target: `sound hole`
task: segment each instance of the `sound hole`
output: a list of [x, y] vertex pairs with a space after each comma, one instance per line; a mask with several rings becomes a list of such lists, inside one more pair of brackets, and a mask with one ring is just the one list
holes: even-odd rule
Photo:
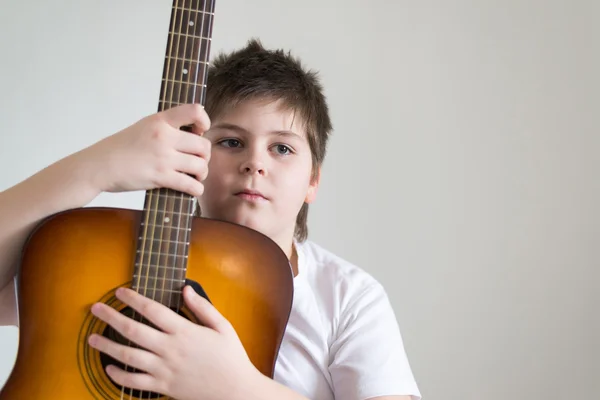
[[[162, 397], [162, 394], [146, 391], [142, 391], [135, 389], [125, 388], [114, 381], [107, 375], [108, 379], [119, 391], [123, 391], [128, 396], [136, 398], [155, 399]], [[132, 343], [109, 325], [107, 325], [102, 334], [106, 338], [120, 344], [132, 347], [141, 348], [138, 344]], [[146, 372], [140, 371], [130, 366], [126, 366], [121, 362], [100, 351], [100, 358], [101, 364], [104, 370], [108, 365], [114, 365], [128, 372]], [[158, 329], [157, 327], [130, 307], [126, 307], [121, 310], [121, 314], [152, 327]], [[209, 298], [202, 286], [197, 282], [192, 280], [186, 279], [186, 285], [192, 286], [195, 291], [210, 302]], [[179, 310], [170, 308], [186, 319], [190, 320], [189, 316], [185, 313], [183, 309]]]
[[[123, 391], [127, 395], [135, 398], [152, 399], [158, 399], [164, 395], [147, 391], [141, 391], [137, 389], [132, 389], [122, 386], [115, 382], [107, 375], [108, 378], [111, 382], [119, 391]], [[106, 338], [119, 344], [125, 345], [130, 347], [143, 348], [137, 344], [132, 342], [123, 336], [109, 325], [107, 325], [102, 334]], [[126, 371], [135, 373], [146, 372], [137, 369], [130, 366], [126, 366], [121, 362], [100, 351], [100, 361], [104, 370], [109, 365], [113, 365]], [[137, 321], [139, 321], [156, 329], [159, 329], [157, 327], [130, 307], [126, 307], [119, 312], [124, 315]], [[180, 310], [178, 314], [189, 320], [189, 318]]]

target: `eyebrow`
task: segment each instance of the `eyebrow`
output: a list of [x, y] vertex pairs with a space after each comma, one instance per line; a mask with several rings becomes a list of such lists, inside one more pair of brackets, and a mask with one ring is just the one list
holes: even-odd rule
[[[212, 126], [211, 129], [224, 129], [231, 130], [237, 132], [241, 134], [250, 135], [249, 131], [242, 127], [231, 123], [220, 122]], [[301, 140], [305, 140], [302, 136], [292, 131], [286, 130], [276, 130], [268, 133], [279, 136], [286, 137], [296, 138]]]

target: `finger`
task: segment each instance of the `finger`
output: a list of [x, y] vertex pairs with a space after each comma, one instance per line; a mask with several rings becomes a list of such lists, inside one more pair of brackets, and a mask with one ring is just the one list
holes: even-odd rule
[[183, 293], [184, 299], [188, 307], [194, 314], [202, 325], [221, 333], [230, 334], [235, 332], [227, 319], [221, 315], [221, 313], [209, 302], [203, 297], [196, 293], [192, 287], [188, 285], [189, 286], [184, 287]]
[[196, 176], [198, 180], [202, 181], [207, 178], [208, 172], [208, 162], [203, 158], [187, 154], [180, 154], [177, 158], [177, 162], [178, 164], [176, 168], [177, 170]]
[[107, 374], [118, 384], [128, 388], [156, 392], [161, 392], [158, 384], [158, 380], [149, 374], [137, 372], [128, 372], [113, 365], [108, 365], [106, 369]]
[[92, 306], [93, 314], [105, 322], [126, 338], [134, 342], [140, 346], [154, 352], [162, 347], [165, 338], [163, 333], [147, 325], [132, 319], [122, 314], [106, 304], [101, 303], [97, 303]]
[[100, 335], [94, 334], [89, 337], [88, 342], [92, 347], [106, 354], [128, 366], [156, 375], [159, 371], [161, 367], [161, 361], [158, 356], [148, 351], [120, 344]]
[[183, 126], [189, 125], [193, 125], [193, 131], [198, 134], [202, 134], [210, 128], [210, 120], [207, 113], [205, 112], [204, 107], [199, 104], [183, 104], [161, 112], [167, 123], [178, 129]]
[[[179, 329], [184, 319], [167, 307], [131, 289], [122, 287], [116, 290], [116, 297], [121, 300], [147, 319], [153, 324], [164, 332], [168, 333], [172, 333]], [[158, 331], [151, 329], [156, 332]]]
[[183, 192], [195, 197], [199, 197], [203, 194], [204, 190], [204, 186], [199, 180], [194, 177], [190, 176], [186, 173], [173, 171], [166, 176], [165, 183], [160, 185], [163, 187], [167, 187], [178, 191]]
[[212, 146], [211, 141], [201, 136], [190, 134], [182, 131], [175, 145], [175, 149], [182, 152], [198, 156], [210, 161], [211, 151]]

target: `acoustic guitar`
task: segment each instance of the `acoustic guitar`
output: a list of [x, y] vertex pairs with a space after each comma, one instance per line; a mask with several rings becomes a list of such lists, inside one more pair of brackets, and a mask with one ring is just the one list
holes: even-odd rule
[[[17, 277], [18, 287], [18, 312], [20, 324], [18, 355], [13, 370], [0, 394], [0, 400], [73, 399], [167, 399], [165, 395], [123, 387], [110, 379], [103, 369], [109, 364], [132, 370], [88, 345], [87, 340], [92, 333], [98, 333], [124, 344], [129, 343], [108, 325], [91, 314], [90, 306], [100, 300], [136, 320], [143, 319], [115, 297], [115, 290], [120, 287], [129, 287], [167, 306], [184, 317], [198, 323], [183, 303], [182, 290], [187, 283], [205, 297], [232, 323], [252, 363], [266, 376], [273, 377], [276, 360], [291, 310], [293, 293], [293, 276], [290, 262], [280, 247], [267, 237], [251, 229], [236, 224], [195, 216], [195, 199], [190, 195], [164, 188], [147, 190], [143, 210], [97, 207], [73, 209], [47, 217], [32, 231], [22, 251]], [[214, 15], [214, 0], [174, 0], [166, 50], [159, 105], [159, 111], [184, 103], [204, 103]]]

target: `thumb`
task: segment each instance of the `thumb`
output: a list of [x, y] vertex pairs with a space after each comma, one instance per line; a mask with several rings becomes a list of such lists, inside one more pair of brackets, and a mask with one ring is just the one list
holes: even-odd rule
[[186, 305], [194, 314], [200, 323], [206, 327], [214, 330], [220, 333], [229, 334], [233, 329], [228, 320], [207, 300], [196, 292], [191, 286], [187, 285], [183, 291], [183, 295]]

